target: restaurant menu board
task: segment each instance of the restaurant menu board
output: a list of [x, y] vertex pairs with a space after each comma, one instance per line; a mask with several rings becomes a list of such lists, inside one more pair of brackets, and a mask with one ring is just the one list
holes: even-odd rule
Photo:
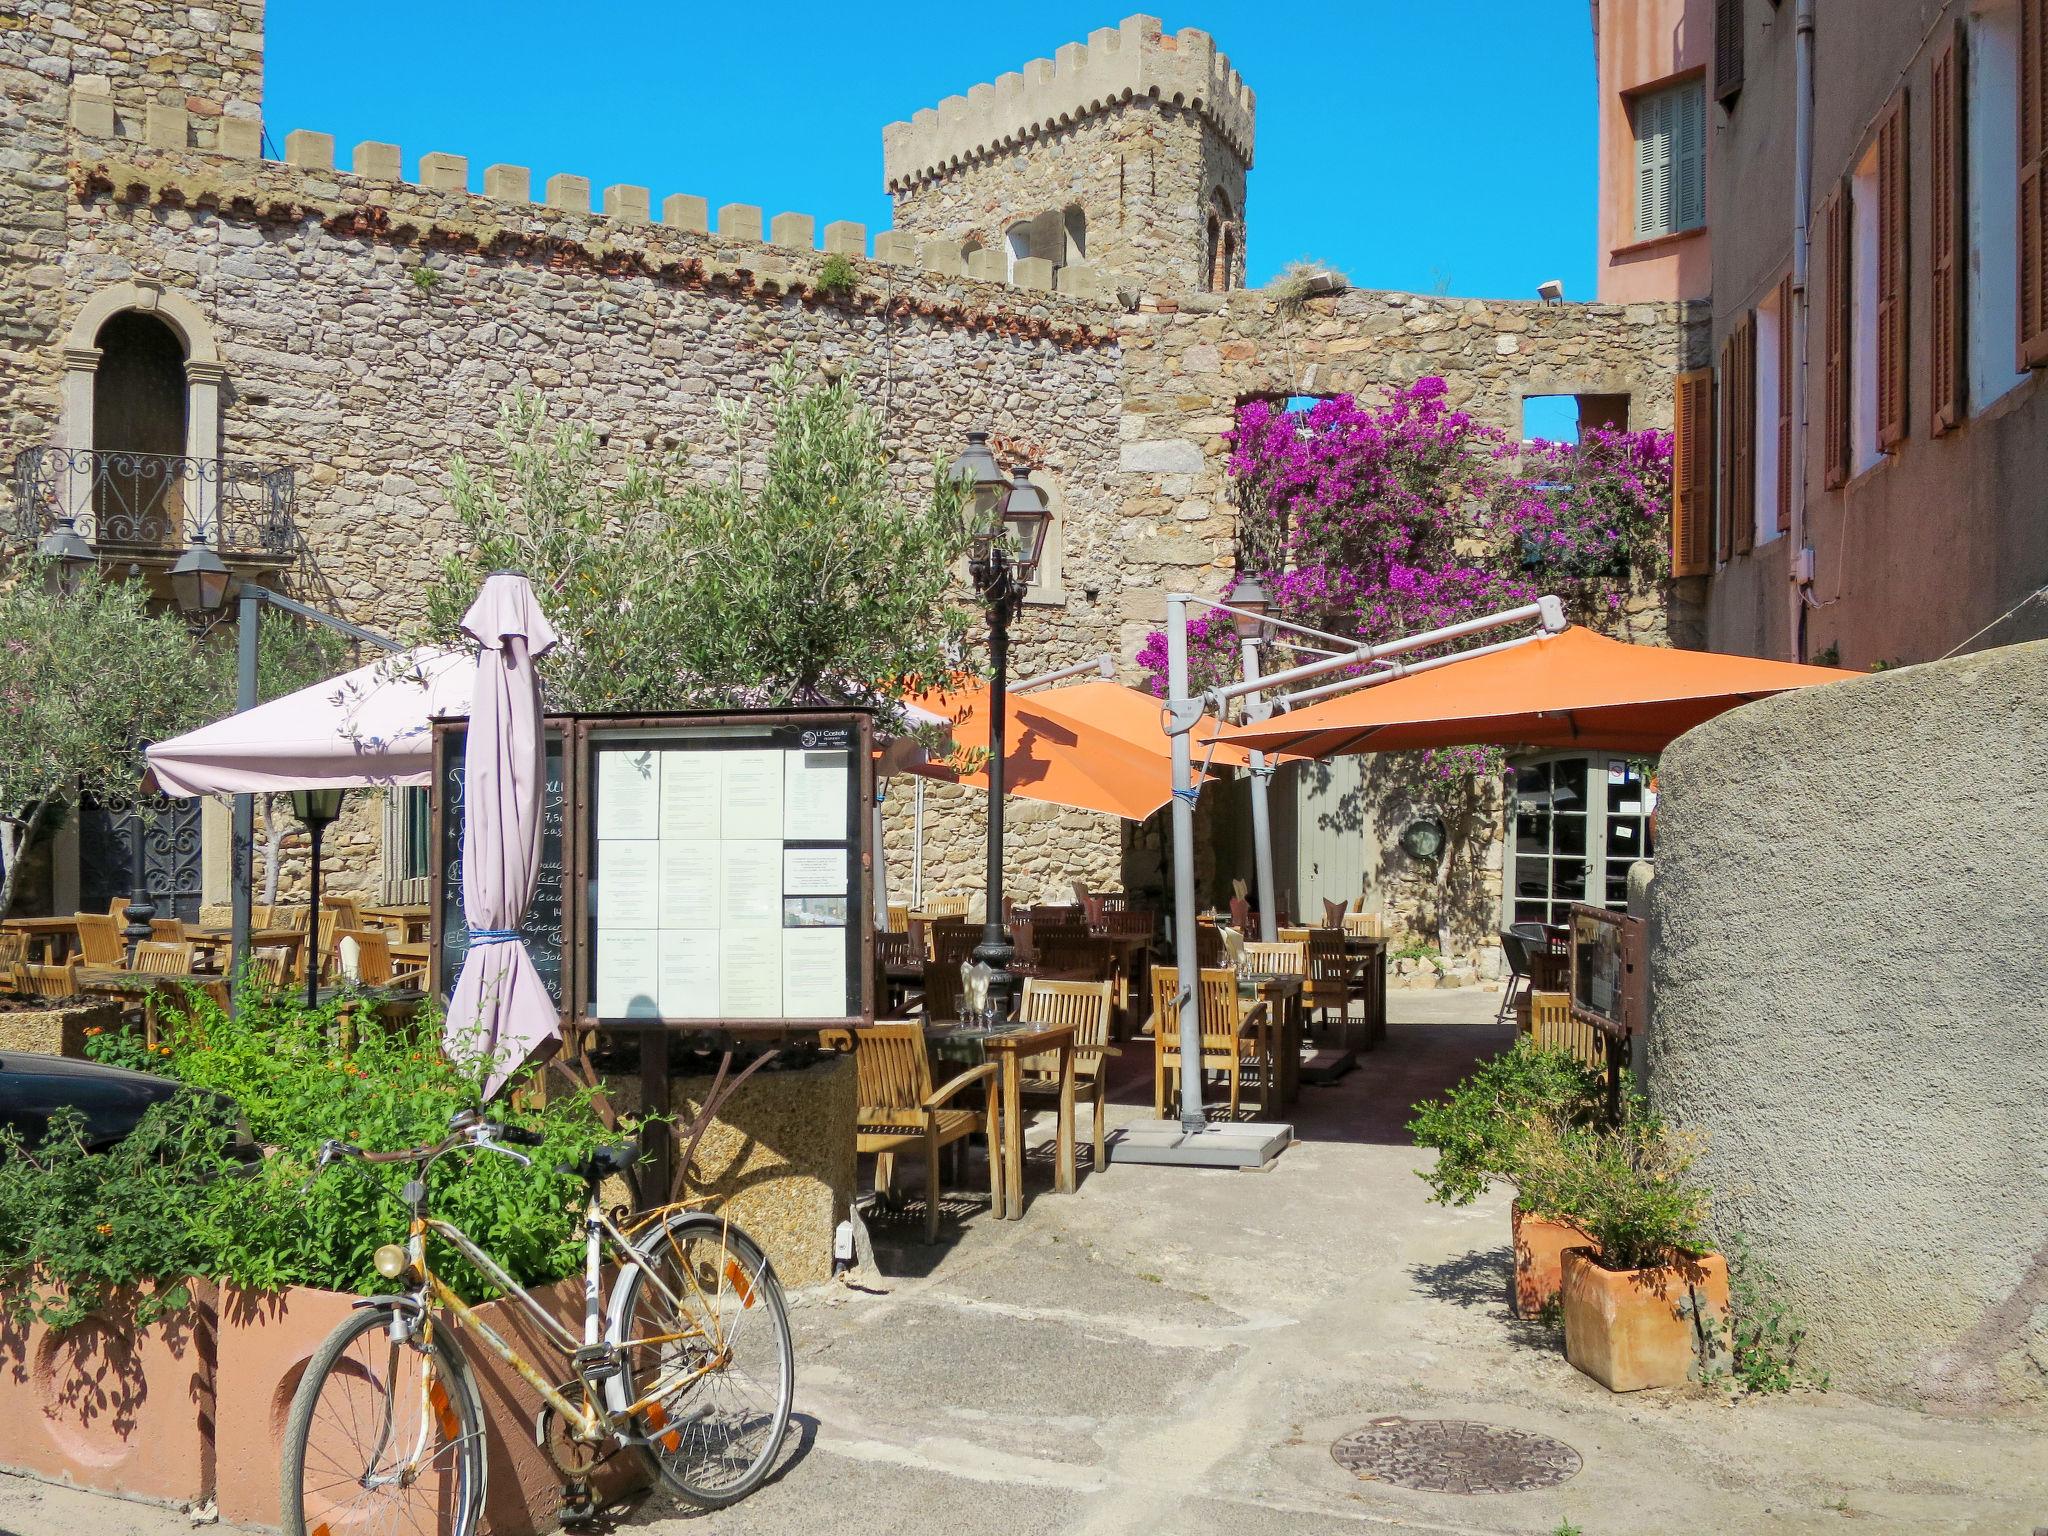
[[1575, 1014], [1615, 1035], [1625, 1032], [1623, 988], [1624, 970], [1623, 919], [1616, 913], [1584, 906], [1573, 906], [1570, 916], [1571, 961], [1570, 972], [1571, 1002]]
[[[545, 785], [543, 802], [541, 866], [533, 897], [520, 928], [528, 952], [551, 998], [559, 1008], [564, 998], [563, 962], [565, 921], [564, 834], [566, 799], [564, 791], [565, 742], [560, 732], [550, 731], [545, 738]], [[468, 930], [462, 907], [463, 889], [462, 845], [465, 797], [465, 730], [451, 727], [446, 733], [439, 801], [441, 817], [441, 979], [444, 996], [452, 994], [468, 945]]]
[[849, 726], [758, 729], [680, 728], [613, 741], [593, 732], [591, 740], [591, 986], [594, 1014], [599, 1020], [719, 1020], [840, 1019], [859, 1012], [858, 781], [854, 772], [855, 734]]

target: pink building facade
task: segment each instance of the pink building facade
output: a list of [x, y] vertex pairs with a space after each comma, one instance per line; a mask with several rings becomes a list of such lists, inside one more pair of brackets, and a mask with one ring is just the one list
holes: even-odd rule
[[1712, 270], [1707, 199], [1707, 163], [1715, 121], [1709, 76], [1714, 44], [1713, 0], [1591, 0], [1599, 100], [1599, 151], [1598, 300], [1604, 304], [1709, 298]]

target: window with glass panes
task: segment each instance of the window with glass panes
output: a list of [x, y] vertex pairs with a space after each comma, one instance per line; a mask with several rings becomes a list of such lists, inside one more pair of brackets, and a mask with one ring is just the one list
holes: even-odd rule
[[1537, 759], [1519, 764], [1514, 781], [1514, 844], [1508, 921], [1563, 924], [1572, 905], [1580, 903], [1626, 910], [1628, 869], [1635, 861], [1655, 858], [1649, 823], [1652, 800], [1641, 762], [1618, 757], [1575, 755]]

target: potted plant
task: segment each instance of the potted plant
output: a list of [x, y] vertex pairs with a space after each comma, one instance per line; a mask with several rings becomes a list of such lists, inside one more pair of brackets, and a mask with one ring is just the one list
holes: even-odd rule
[[1591, 1125], [1601, 1112], [1605, 1090], [1598, 1074], [1561, 1049], [1542, 1048], [1527, 1038], [1485, 1064], [1440, 1099], [1420, 1103], [1408, 1128], [1417, 1145], [1438, 1150], [1435, 1166], [1418, 1171], [1436, 1203], [1452, 1207], [1470, 1204], [1495, 1178], [1517, 1185], [1518, 1195], [1511, 1207], [1514, 1270], [1511, 1304], [1518, 1316], [1536, 1315], [1557, 1296], [1561, 1280], [1560, 1258], [1567, 1247], [1595, 1242], [1587, 1231], [1531, 1200], [1521, 1178], [1525, 1146], [1538, 1127]]
[[1563, 1251], [1561, 1296], [1567, 1360], [1614, 1392], [1680, 1385], [1720, 1365], [1730, 1298], [1726, 1260], [1710, 1248], [1705, 1228], [1710, 1197], [1689, 1175], [1695, 1154], [1692, 1143], [1635, 1103], [1621, 1125], [1611, 1128], [1538, 1126], [1524, 1143], [1521, 1177], [1525, 1196], [1579, 1225], [1592, 1241]]

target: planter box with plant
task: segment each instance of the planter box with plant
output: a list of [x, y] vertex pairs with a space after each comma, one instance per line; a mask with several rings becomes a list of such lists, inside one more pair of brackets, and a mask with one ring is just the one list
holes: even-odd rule
[[[1605, 1100], [1600, 1077], [1563, 1050], [1540, 1048], [1526, 1038], [1484, 1065], [1441, 1098], [1419, 1104], [1408, 1129], [1418, 1145], [1439, 1151], [1434, 1167], [1418, 1171], [1436, 1203], [1452, 1207], [1468, 1205], [1495, 1179], [1520, 1186], [1523, 1150], [1538, 1126], [1592, 1124]], [[1560, 1282], [1559, 1256], [1566, 1247], [1593, 1241], [1587, 1232], [1530, 1201], [1524, 1189], [1511, 1210], [1514, 1262], [1512, 1304], [1517, 1315], [1535, 1316], [1557, 1296]]]
[[1528, 1198], [1582, 1226], [1595, 1246], [1569, 1248], [1563, 1254], [1561, 1295], [1567, 1360], [1615, 1392], [1682, 1384], [1725, 1370], [1729, 1291], [1726, 1261], [1707, 1247], [1707, 1192], [1688, 1178], [1695, 1153], [1689, 1143], [1636, 1101], [1620, 1127], [1540, 1127], [1523, 1146], [1522, 1188]]
[[[207, 1473], [207, 1488], [164, 1485], [128, 1474], [91, 1485], [153, 1497], [204, 1498], [218, 1457], [222, 1515], [264, 1525], [276, 1521], [276, 1447], [301, 1363], [356, 1293], [388, 1289], [371, 1257], [403, 1221], [388, 1195], [405, 1170], [356, 1166], [308, 1185], [318, 1146], [329, 1137], [384, 1149], [438, 1139], [455, 1110], [478, 1103], [486, 1061], [442, 1052], [435, 1016], [402, 1033], [359, 1019], [353, 1046], [338, 1049], [337, 1003], [308, 1011], [283, 994], [249, 999], [233, 1019], [204, 997], [166, 1011], [155, 1048], [124, 1032], [93, 1037], [87, 1047], [98, 1060], [160, 1072], [190, 1090], [150, 1109], [136, 1131], [106, 1153], [86, 1153], [70, 1118], [57, 1122], [41, 1148], [0, 1147], [0, 1262], [9, 1272], [8, 1304], [18, 1330], [101, 1327], [100, 1358], [150, 1360], [145, 1333], [162, 1318], [187, 1317], [196, 1337], [219, 1331], [171, 1387], [150, 1383], [144, 1402], [188, 1402], [191, 1434], [151, 1429], [139, 1418], [101, 1411], [95, 1433], [112, 1438], [95, 1453], [109, 1465], [168, 1455]], [[552, 1093], [512, 1116], [546, 1136], [530, 1170], [496, 1160], [445, 1160], [434, 1169], [436, 1208], [472, 1233], [529, 1287], [566, 1279], [581, 1267], [573, 1214], [580, 1185], [555, 1171], [611, 1137], [588, 1090]], [[491, 1503], [495, 1530], [545, 1527], [560, 1485], [533, 1450], [531, 1395], [481, 1373], [503, 1480]], [[267, 1155], [254, 1166], [227, 1157], [230, 1122], [238, 1109]], [[92, 1379], [76, 1349], [45, 1396], [83, 1393]], [[493, 1291], [449, 1254], [436, 1263], [468, 1297], [484, 1301]], [[51, 1348], [23, 1335], [24, 1371], [44, 1370]], [[86, 1480], [24, 1457], [25, 1470]], [[226, 1411], [216, 1439], [211, 1400], [216, 1388]], [[211, 1277], [202, 1288], [177, 1283], [193, 1274]], [[227, 1282], [216, 1306], [211, 1279]]]

